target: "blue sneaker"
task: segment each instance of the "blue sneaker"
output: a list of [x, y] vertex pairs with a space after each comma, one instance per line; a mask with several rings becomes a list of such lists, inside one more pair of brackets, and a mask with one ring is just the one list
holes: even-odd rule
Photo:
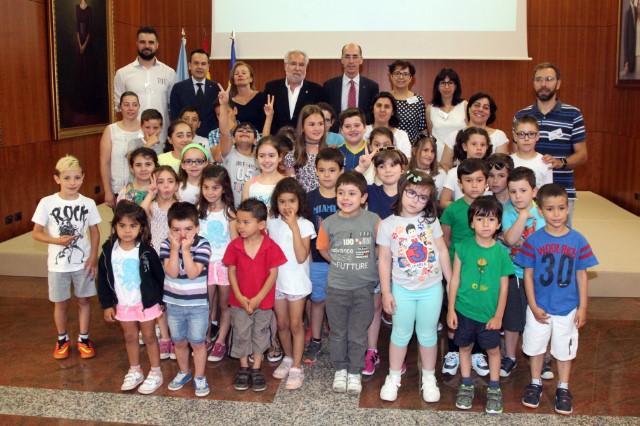
[[175, 391], [179, 390], [187, 383], [192, 380], [192, 376], [190, 372], [186, 372], [179, 371], [173, 380], [169, 383], [168, 388], [171, 391]]
[[210, 392], [210, 389], [207, 380], [205, 376], [197, 376], [194, 381], [195, 389], [195, 395], [198, 397], [203, 397], [207, 396]]

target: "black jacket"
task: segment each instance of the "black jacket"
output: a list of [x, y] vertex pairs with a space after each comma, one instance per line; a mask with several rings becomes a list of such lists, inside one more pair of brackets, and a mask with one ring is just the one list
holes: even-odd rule
[[[140, 292], [141, 290], [143, 309], [149, 308], [159, 303], [162, 303], [164, 280], [165, 276], [163, 266], [156, 252], [150, 245], [141, 243], [139, 250], [139, 270], [141, 281]], [[113, 308], [118, 303], [114, 285], [114, 277], [111, 258], [112, 254], [113, 246], [110, 240], [107, 240], [102, 247], [102, 252], [98, 264], [98, 295], [100, 303], [103, 309]]]

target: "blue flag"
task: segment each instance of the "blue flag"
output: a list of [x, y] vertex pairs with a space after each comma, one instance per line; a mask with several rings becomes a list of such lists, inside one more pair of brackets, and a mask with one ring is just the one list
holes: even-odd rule
[[186, 50], [186, 38], [182, 37], [181, 44], [179, 55], [178, 62], [176, 69], [176, 82], [182, 81], [189, 78], [189, 74], [188, 70]]
[[232, 36], [231, 50], [230, 57], [230, 69], [232, 69], [236, 62], [235, 42], [235, 38]]

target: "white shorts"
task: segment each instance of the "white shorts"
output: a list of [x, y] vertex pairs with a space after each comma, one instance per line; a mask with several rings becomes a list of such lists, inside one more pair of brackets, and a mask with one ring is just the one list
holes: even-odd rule
[[548, 320], [548, 324], [542, 324], [536, 320], [530, 308], [527, 306], [525, 329], [524, 327], [522, 349], [525, 354], [531, 356], [537, 356], [545, 353], [550, 339], [551, 341], [551, 354], [559, 361], [568, 361], [575, 358], [578, 348], [578, 330], [574, 323], [574, 319], [576, 314], [577, 309], [575, 309], [565, 316], [551, 315]]

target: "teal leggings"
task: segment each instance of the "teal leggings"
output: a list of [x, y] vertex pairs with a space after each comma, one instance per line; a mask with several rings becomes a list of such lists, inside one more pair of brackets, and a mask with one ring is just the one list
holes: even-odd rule
[[392, 285], [392, 291], [397, 307], [393, 320], [393, 326], [391, 336], [391, 342], [398, 347], [402, 347], [407, 346], [413, 334], [414, 328], [418, 338], [419, 344], [425, 347], [431, 347], [437, 344], [437, 326], [441, 310], [443, 295], [442, 283], [439, 283], [429, 288], [421, 290], [410, 290], [398, 285]]

